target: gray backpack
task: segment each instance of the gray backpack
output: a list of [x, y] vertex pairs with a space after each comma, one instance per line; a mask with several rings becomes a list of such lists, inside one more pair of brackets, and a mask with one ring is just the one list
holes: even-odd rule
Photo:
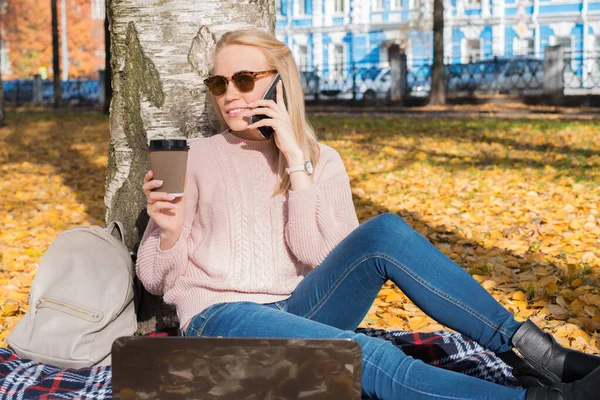
[[119, 222], [112, 222], [106, 229], [96, 226], [81, 226], [72, 228], [60, 234], [51, 244], [43, 256], [37, 273], [32, 283], [29, 300], [30, 309], [18, 322], [7, 338], [8, 344], [15, 352], [20, 357], [63, 368], [78, 368], [99, 365], [110, 365], [110, 352], [113, 341], [118, 337], [133, 335], [137, 328], [133, 297], [133, 280], [134, 270], [131, 256], [123, 240], [123, 228]]

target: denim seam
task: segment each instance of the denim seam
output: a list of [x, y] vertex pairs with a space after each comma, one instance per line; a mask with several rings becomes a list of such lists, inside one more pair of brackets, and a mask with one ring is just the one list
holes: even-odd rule
[[353, 262], [345, 271], [334, 283], [329, 289], [327, 293], [323, 297], [304, 317], [310, 319], [315, 313], [319, 311], [337, 288], [346, 277], [360, 264], [370, 258], [370, 254], [366, 254], [361, 257]]
[[340, 276], [321, 300], [313, 308], [310, 312], [306, 314], [306, 318], [311, 318], [314, 314], [320, 310], [333, 293], [347, 276], [351, 272], [361, 263], [371, 258], [382, 258], [389, 261], [427, 289], [438, 296], [455, 305], [472, 315], [491, 328], [503, 335], [510, 338], [510, 334], [503, 329], [461, 302], [436, 288], [420, 277], [412, 272], [412, 270], [392, 257], [384, 253], [368, 253], [356, 260], [346, 269], [345, 273]]
[[416, 274], [412, 273], [412, 270], [402, 263], [383, 253], [379, 253], [382, 258], [386, 259], [404, 271], [408, 275], [427, 289], [449, 302], [454, 304], [475, 317], [488, 326], [498, 332], [510, 338], [511, 334], [503, 328], [488, 319], [475, 310], [432, 285]]
[[[201, 335], [204, 330], [205, 327], [212, 318], [214, 316], [221, 310], [230, 303], [224, 303], [220, 305], [221, 306], [215, 308], [201, 325], [201, 327], [197, 328], [198, 334], [197, 336]], [[206, 312], [201, 315], [201, 318], [204, 318], [207, 313], [208, 315], [208, 312]]]
[[366, 359], [365, 358], [364, 362], [370, 364], [372, 368], [379, 370], [382, 373], [387, 376], [395, 383], [406, 388], [408, 390], [429, 396], [442, 399], [457, 400], [464, 400], [463, 398], [453, 397], [441, 396], [426, 392], [421, 391], [410, 387], [398, 381], [391, 375], [385, 370], [381, 368], [377, 365]]

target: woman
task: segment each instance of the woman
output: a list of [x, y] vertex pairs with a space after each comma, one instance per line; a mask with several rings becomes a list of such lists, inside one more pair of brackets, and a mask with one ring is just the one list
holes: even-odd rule
[[[148, 291], [163, 295], [166, 303], [175, 305], [185, 336], [308, 338], [351, 338], [360, 343], [363, 353], [363, 394], [378, 399], [406, 398], [499, 399], [593, 399], [600, 393], [600, 358], [561, 347], [529, 321], [521, 325], [467, 273], [439, 251], [394, 214], [383, 214], [359, 225], [352, 200], [349, 179], [338, 152], [318, 142], [305, 116], [299, 73], [288, 47], [272, 36], [255, 28], [226, 33], [218, 42], [214, 56], [214, 74], [205, 80], [218, 115], [227, 129], [220, 134], [192, 143], [189, 155], [187, 181], [183, 200], [155, 190], [163, 183], [152, 179], [151, 170], [145, 177], [143, 187], [151, 219], [138, 251], [137, 274]], [[382, 286], [389, 278], [423, 310], [441, 323], [471, 337], [484, 346], [504, 356], [529, 390], [517, 390], [431, 366], [407, 356], [387, 341], [354, 333]], [[285, 102], [281, 82], [277, 84], [277, 101], [260, 99], [278, 71], [287, 92]], [[276, 133], [266, 141], [257, 129], [269, 125]], [[249, 117], [261, 114], [270, 117], [251, 124]]]

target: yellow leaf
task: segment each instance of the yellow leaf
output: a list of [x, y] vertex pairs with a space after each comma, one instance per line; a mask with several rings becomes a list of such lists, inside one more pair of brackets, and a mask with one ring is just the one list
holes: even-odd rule
[[3, 305], [1, 307], [2, 314], [4, 317], [16, 315], [17, 314], [19, 309], [20, 303], [14, 300], [10, 299], [5, 301]]
[[515, 291], [512, 295], [512, 299], [516, 300], [520, 300], [523, 301], [527, 300], [527, 296], [524, 292], [520, 291]]
[[571, 310], [576, 314], [577, 314], [581, 313], [586, 305], [586, 303], [578, 299], [575, 299], [570, 305]]
[[395, 291], [393, 291], [386, 296], [385, 301], [389, 303], [394, 302], [402, 302], [403, 300], [402, 296], [397, 292]]
[[482, 285], [486, 290], [490, 290], [497, 286], [498, 284], [496, 281], [492, 280], [487, 280], [483, 282]]
[[551, 283], [547, 285], [546, 284], [545, 289], [547, 294], [552, 295], [558, 292], [559, 289], [557, 284], [555, 283]]
[[402, 329], [404, 326], [405, 322], [403, 321], [399, 318], [395, 316], [391, 318], [385, 321], [392, 329]]
[[428, 321], [428, 317], [412, 317], [414, 318], [409, 318], [408, 323], [410, 329], [414, 331], [418, 331], [423, 326], [427, 325]]

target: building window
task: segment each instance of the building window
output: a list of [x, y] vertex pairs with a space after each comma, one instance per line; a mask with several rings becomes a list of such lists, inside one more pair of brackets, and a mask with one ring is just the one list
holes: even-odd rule
[[282, 11], [281, 6], [282, 8], [281, 0], [275, 0], [276, 14], [277, 15], [282, 15]]
[[597, 71], [600, 71], [600, 36], [596, 36], [594, 39], [594, 52], [595, 64], [594, 62]]
[[374, 0], [374, 11], [379, 11], [384, 10], [384, 0]]
[[330, 78], [333, 80], [337, 80], [343, 78], [344, 68], [344, 46], [341, 44], [336, 44], [332, 46], [332, 55], [330, 59], [331, 60], [330, 69]]
[[565, 57], [569, 57], [571, 56], [572, 48], [572, 37], [570, 36], [557, 36], [559, 37], [555, 37], [555, 44], [563, 47], [563, 49]]
[[514, 43], [513, 54], [519, 56], [532, 55], [535, 53], [534, 46], [534, 38], [525, 38], [521, 39], [519, 38], [515, 38]]
[[397, 10], [403, 9], [402, 8], [402, 0], [391, 0], [391, 8]]
[[311, 1], [309, 0], [295, 0], [294, 3], [294, 15], [305, 15], [306, 13], [306, 1]]
[[309, 46], [303, 45], [297, 45], [297, 58], [298, 66], [300, 70], [307, 70], [309, 66], [308, 47]]
[[92, 12], [92, 19], [99, 20], [104, 20], [105, 18], [105, 1], [103, 0], [92, 0], [91, 8]]
[[473, 62], [478, 61], [481, 57], [481, 43], [480, 39], [466, 39], [466, 45], [464, 57], [466, 62]]
[[344, 11], [344, 4], [345, 0], [334, 0], [334, 12], [337, 13], [343, 13]]
[[481, 0], [463, 0], [465, 9], [476, 9], [481, 7]]

